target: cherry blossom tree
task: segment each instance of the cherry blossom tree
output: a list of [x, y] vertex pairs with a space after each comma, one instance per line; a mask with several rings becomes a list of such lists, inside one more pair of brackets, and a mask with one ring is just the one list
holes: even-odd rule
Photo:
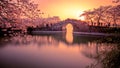
[[111, 2], [115, 3], [119, 3], [120, 1], [120, 0], [114, 0]]
[[120, 23], [120, 5], [117, 5], [113, 6], [102, 6], [98, 8], [96, 8], [92, 10], [85, 11], [81, 16], [85, 16], [86, 20], [87, 21], [92, 23], [92, 26], [94, 22], [95, 24], [96, 22], [97, 26], [102, 26], [103, 23], [109, 26], [111, 25], [109, 24], [113, 24], [115, 27], [119, 21]]
[[38, 4], [35, 4], [33, 1], [29, 0], [0, 0], [0, 26], [3, 27], [7, 27], [3, 25], [5, 25], [5, 23], [11, 24], [9, 25], [12, 25], [8, 27], [12, 27], [12, 26], [17, 23], [21, 23], [21, 21], [19, 21], [23, 18], [26, 18], [30, 20], [31, 20], [32, 23], [35, 18], [39, 18], [41, 14], [41, 12], [38, 7]]
[[93, 26], [94, 24], [94, 16], [95, 18], [94, 13], [92, 10], [87, 10], [89, 11], [84, 11], [84, 13], [80, 16], [84, 16], [86, 20], [89, 24]]

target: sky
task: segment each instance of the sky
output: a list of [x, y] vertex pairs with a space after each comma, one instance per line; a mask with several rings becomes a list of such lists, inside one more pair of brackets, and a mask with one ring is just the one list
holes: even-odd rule
[[58, 16], [62, 19], [65, 20], [63, 19], [70, 18], [79, 19], [80, 14], [84, 13], [83, 12], [83, 11], [91, 9], [96, 8], [102, 5], [102, 6], [107, 5], [111, 5], [112, 4], [112, 0], [32, 0], [39, 4], [39, 7], [41, 10], [42, 11], [46, 14], [43, 16], [48, 17], [49, 16], [50, 17], [54, 16]]

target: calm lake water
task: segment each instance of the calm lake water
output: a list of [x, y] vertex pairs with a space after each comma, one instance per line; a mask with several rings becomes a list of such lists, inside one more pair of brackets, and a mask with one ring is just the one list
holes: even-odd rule
[[[108, 41], [112, 41], [111, 38], [107, 38], [99, 36], [89, 36], [66, 34], [64, 34], [60, 33], [62, 34], [42, 35], [28, 35], [12, 37], [8, 37], [0, 38], [0, 68], [94, 68], [92, 67], [98, 68], [102, 68], [106, 66], [111, 64], [106, 62], [111, 60], [109, 59], [105, 58], [109, 56], [109, 53], [113, 55], [114, 57], [114, 54], [113, 54], [109, 52], [113, 52], [114, 49], [119, 56], [119, 48], [117, 52], [118, 45], [118, 43], [110, 43], [106, 41], [107, 42], [102, 42], [100, 41], [104, 39], [103, 38], [107, 39]], [[119, 67], [119, 59], [117, 59], [118, 63], [117, 61]], [[115, 53], [115, 57], [116, 55]], [[119, 58], [118, 56], [117, 58]]]

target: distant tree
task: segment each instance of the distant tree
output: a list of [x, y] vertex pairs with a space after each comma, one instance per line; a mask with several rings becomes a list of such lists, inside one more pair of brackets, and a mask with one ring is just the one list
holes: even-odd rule
[[115, 3], [119, 3], [120, 1], [120, 0], [114, 0], [111, 2]]
[[112, 18], [110, 8], [111, 10], [112, 6], [108, 6], [110, 7], [103, 13], [103, 16], [101, 20], [102, 20], [102, 21], [105, 25], [103, 26], [107, 26], [110, 27], [111, 23], [113, 19]]
[[98, 8], [93, 10], [94, 16], [95, 16], [95, 20], [97, 24], [97, 26], [100, 26], [101, 22], [102, 22], [104, 17], [105, 17], [104, 13], [111, 7], [109, 6], [101, 6]]
[[103, 22], [104, 23], [108, 25], [106, 26], [110, 26], [110, 24], [114, 23], [112, 24], [117, 25], [117, 22], [120, 22], [120, 5], [116, 5], [114, 6], [102, 6], [98, 8], [91, 10], [86, 11], [80, 16], [85, 16], [87, 22], [93, 23], [91, 24], [94, 25], [94, 23], [97, 23], [97, 26], [101, 26]]
[[117, 21], [119, 21], [120, 19], [120, 5], [116, 5], [118, 6], [113, 6], [109, 11], [110, 14], [113, 20], [113, 24], [116, 25], [117, 25]]
[[81, 15], [79, 16], [84, 16], [87, 22], [89, 22], [89, 25], [90, 23], [93, 27], [94, 20], [93, 20], [95, 16], [94, 15], [93, 11], [89, 10], [87, 11], [83, 11], [85, 12]]
[[90, 22], [91, 22], [92, 25], [94, 25], [94, 23], [97, 23], [97, 26], [100, 26], [101, 22], [102, 21], [103, 21], [104, 16], [105, 18], [105, 12], [111, 7], [109, 6], [101, 6], [101, 7], [91, 10], [93, 11], [89, 10], [84, 12], [81, 16], [85, 16], [86, 20]]

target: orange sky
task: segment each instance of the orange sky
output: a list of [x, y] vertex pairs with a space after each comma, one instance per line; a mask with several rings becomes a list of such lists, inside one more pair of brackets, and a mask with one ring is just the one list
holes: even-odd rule
[[39, 8], [45, 13], [44, 17], [45, 15], [47, 18], [48, 14], [50, 16], [59, 16], [61, 19], [72, 18], [78, 19], [80, 14], [85, 10], [86, 10], [98, 7], [101, 5], [111, 5], [112, 4], [112, 0], [32, 0], [34, 1], [40, 5]]

